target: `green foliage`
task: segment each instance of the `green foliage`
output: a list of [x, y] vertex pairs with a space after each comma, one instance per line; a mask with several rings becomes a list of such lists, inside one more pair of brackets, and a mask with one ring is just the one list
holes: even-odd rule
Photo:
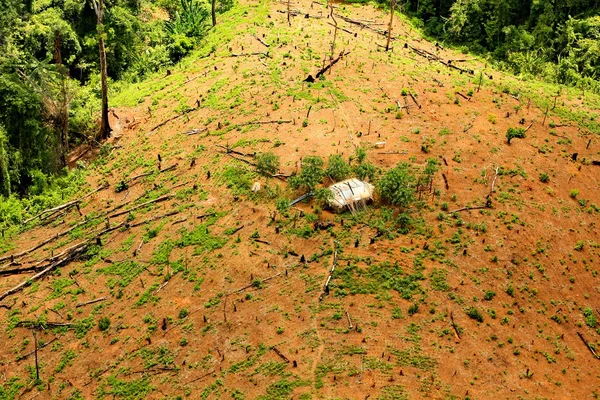
[[447, 271], [443, 269], [434, 268], [430, 275], [430, 282], [432, 289], [442, 291], [448, 291], [450, 288], [447, 282]]
[[329, 203], [327, 202], [330, 200], [334, 197], [333, 192], [327, 188], [317, 188], [314, 192], [313, 197], [318, 205], [322, 207]]
[[506, 136], [508, 144], [510, 144], [512, 139], [517, 138], [525, 138], [525, 129], [523, 128], [512, 128], [512, 127], [507, 130], [507, 132]]
[[97, 395], [99, 399], [109, 398], [113, 399], [120, 398], [131, 400], [142, 400], [150, 397], [151, 393], [155, 390], [151, 383], [151, 379], [148, 377], [144, 377], [137, 379], [120, 380], [115, 376], [109, 376], [106, 380], [100, 387], [98, 390]]
[[209, 14], [209, 10], [202, 3], [192, 0], [180, 0], [180, 10], [175, 11], [174, 19], [173, 18], [165, 24], [165, 28], [168, 33], [173, 36], [178, 36], [197, 37], [203, 35]]
[[550, 177], [548, 173], [541, 173], [539, 177], [539, 180], [544, 183], [545, 183], [549, 182], [550, 178]]
[[260, 153], [256, 155], [257, 166], [258, 172], [262, 174], [267, 176], [271, 176], [275, 174], [279, 171], [280, 166], [280, 162], [279, 157], [274, 154], [270, 152]]
[[591, 307], [587, 307], [582, 310], [583, 315], [585, 318], [586, 325], [590, 327], [595, 329], [597, 327], [598, 323], [597, 318], [592, 308]]
[[408, 207], [415, 201], [415, 191], [414, 184], [415, 178], [412, 173], [410, 165], [406, 163], [403, 163], [390, 170], [381, 178], [377, 184], [377, 187], [382, 200], [391, 204], [403, 207]]
[[98, 322], [98, 327], [100, 331], [107, 331], [110, 327], [110, 319], [107, 317], [102, 317]]
[[285, 198], [281, 198], [276, 201], [276, 208], [278, 212], [284, 216], [287, 216], [290, 208], [290, 201]]
[[465, 312], [470, 318], [475, 320], [479, 322], [483, 322], [483, 315], [476, 307], [472, 306], [465, 309]]
[[592, 0], [584, 0], [550, 7], [544, 2], [528, 2], [485, 0], [474, 1], [466, 0], [447, 0], [436, 3], [429, 1], [409, 0], [405, 9], [419, 18], [427, 33], [440, 39], [463, 45], [478, 53], [489, 53], [497, 65], [528, 78], [541, 77], [553, 82], [580, 86], [585, 85], [597, 91], [599, 87], [597, 82], [593, 82], [600, 68], [600, 51], [597, 44], [600, 39], [600, 20], [597, 4]]
[[316, 187], [316, 186], [322, 182], [324, 175], [324, 169], [323, 171], [324, 162], [322, 158], [317, 156], [307, 156], [302, 161], [302, 169], [300, 175], [292, 176], [288, 181], [291, 187], [295, 189], [300, 188], [307, 192], [313, 191]]
[[55, 372], [58, 373], [64, 370], [65, 367], [72, 365], [72, 361], [76, 356], [75, 352], [72, 350], [67, 350], [64, 354], [56, 367]]
[[329, 156], [327, 169], [325, 171], [325, 175], [329, 176], [334, 182], [338, 182], [343, 180], [349, 177], [352, 171], [350, 165], [344, 159], [341, 155], [337, 154], [333, 154]]

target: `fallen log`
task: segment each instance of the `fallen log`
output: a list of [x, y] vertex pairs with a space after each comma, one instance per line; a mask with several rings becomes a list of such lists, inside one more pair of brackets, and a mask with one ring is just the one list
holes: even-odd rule
[[20, 291], [35, 281], [43, 277], [47, 274], [53, 270], [66, 263], [72, 260], [76, 256], [82, 253], [87, 249], [88, 245], [87, 240], [81, 244], [75, 249], [64, 257], [52, 263], [41, 271], [36, 274], [30, 278], [24, 281], [0, 295], [0, 302], [7, 297]]
[[257, 40], [266, 47], [269, 48], [270, 46], [269, 44], [264, 41], [256, 35], [254, 35], [255, 39]]
[[457, 325], [454, 320], [453, 313], [454, 312], [450, 312], [451, 326], [453, 327], [455, 334], [456, 338], [459, 340], [461, 340], [461, 338], [459, 330]]
[[119, 212], [111, 215], [108, 215], [107, 218], [113, 218], [126, 214], [130, 212], [151, 204], [160, 202], [171, 199], [174, 196], [171, 194], [168, 194], [164, 195], [159, 197], [159, 198], [142, 203], [130, 209], [122, 211]]
[[176, 210], [175, 211], [171, 211], [164, 214], [159, 215], [146, 220], [131, 224], [130, 225], [129, 227], [132, 228], [146, 224], [163, 218], [166, 218], [173, 215], [179, 214], [180, 211]]
[[235, 126], [242, 127], [240, 126], [255, 125], [274, 124], [292, 123], [292, 120], [271, 120], [267, 121], [254, 121], [238, 124]]
[[15, 258], [19, 258], [24, 256], [38, 249], [55, 240], [59, 238], [67, 235], [76, 229], [86, 224], [90, 221], [92, 221], [87, 219], [75, 225], [67, 230], [50, 237], [34, 246], [28, 249], [16, 254], [5, 256], [0, 258], [0, 262], [7, 261], [5, 260], [11, 259], [11, 265]]
[[259, 55], [260, 56], [268, 57], [270, 53], [266, 52], [253, 52], [251, 53], [231, 53], [230, 56], [233, 57], [238, 57], [255, 56]]
[[600, 356], [598, 356], [594, 349], [583, 336], [580, 332], [577, 332], [577, 334], [596, 359], [600, 359]]
[[199, 133], [208, 131], [208, 128], [204, 128], [200, 129], [192, 129], [181, 133], [189, 136], [194, 135]]
[[81, 303], [79, 303], [74, 307], [79, 308], [88, 305], [103, 301], [107, 299], [107, 297], [101, 297], [87, 302]]
[[330, 63], [317, 72], [315, 76], [315, 79], [317, 79], [326, 72], [334, 65], [338, 62], [346, 55], [350, 54], [350, 51], [346, 52], [344, 51], [346, 50], [342, 50], [337, 58], [330, 61]]
[[[241, 292], [252, 287], [256, 287], [263, 283], [267, 282], [281, 275], [281, 273], [277, 274], [259, 281], [256, 281], [251, 284], [245, 286], [241, 288], [231, 292], [225, 295], [227, 296]], [[0, 300], [2, 300], [1, 297]]]
[[274, 346], [271, 349], [281, 358], [287, 363], [290, 363], [290, 360], [285, 356]]
[[187, 113], [195, 111], [201, 107], [197, 106], [170, 118], [160, 123], [154, 127], [150, 130], [150, 133], [153, 133], [154, 131], [170, 122], [175, 120], [187, 114]]
[[337, 27], [333, 24], [329, 22], [326, 23], [334, 27], [336, 27], [335, 28], [345, 32], [346, 33], [353, 35], [355, 37], [357, 37], [357, 33], [351, 31], [347, 29], [337, 26]]

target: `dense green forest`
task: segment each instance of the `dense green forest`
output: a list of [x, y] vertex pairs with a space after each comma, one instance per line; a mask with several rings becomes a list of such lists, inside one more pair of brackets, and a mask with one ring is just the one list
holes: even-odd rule
[[204, 3], [191, 0], [100, 0], [105, 16], [101, 22], [97, 14], [98, 1], [92, 0], [82, 1], [62, 0], [0, 0], [0, 111], [0, 195], [7, 197], [11, 195], [35, 194], [43, 189], [47, 175], [61, 171], [65, 167], [69, 149], [75, 144], [96, 139], [100, 116], [101, 89], [99, 41], [104, 44], [109, 82], [133, 82], [143, 79], [148, 74], [174, 64], [191, 51], [207, 30], [216, 23], [216, 15], [231, 6], [231, 2], [223, 1]]
[[554, 83], [579, 86], [596, 92], [600, 91], [600, 2], [596, 0], [409, 0], [403, 4], [404, 12], [414, 17], [413, 21], [436, 39], [463, 46], [470, 51], [488, 56], [498, 67], [529, 78], [541, 78]]
[[[216, 15], [232, 6], [231, 0], [204, 2], [193, 0], [105, 0], [104, 19], [99, 21], [96, 0], [0, 0], [0, 145], [0, 196], [35, 194], [43, 189], [47, 175], [64, 170], [69, 149], [76, 143], [96, 140], [100, 124], [101, 90], [99, 45], [105, 48], [109, 83], [136, 82], [153, 72], [176, 63], [192, 50], [208, 29], [216, 23]], [[440, 42], [463, 46], [466, 50], [486, 56], [500, 69], [509, 70], [526, 78], [538, 78], [562, 84], [581, 86], [585, 90], [600, 91], [600, 14], [597, 0], [408, 0], [399, 7], [417, 26]]]

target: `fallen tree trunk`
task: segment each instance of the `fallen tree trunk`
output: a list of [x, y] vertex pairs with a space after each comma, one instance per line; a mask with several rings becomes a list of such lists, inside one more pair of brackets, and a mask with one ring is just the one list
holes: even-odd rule
[[326, 66], [319, 70], [315, 76], [315, 78], [318, 78], [326, 72], [334, 65], [338, 62], [346, 55], [350, 54], [350, 51], [346, 52], [342, 50], [337, 58], [330, 61], [330, 63]]
[[87, 302], [81, 303], [79, 303], [74, 307], [79, 308], [88, 305], [103, 301], [107, 299], [107, 297], [101, 297]]
[[55, 269], [71, 260], [76, 256], [82, 253], [87, 249], [88, 245], [88, 241], [85, 241], [76, 248], [71, 252], [64, 257], [52, 263], [41, 271], [30, 278], [22, 282], [18, 285], [10, 289], [1, 295], [0, 296], [0, 302], [7, 297], [20, 291], [35, 281], [43, 277], [50, 272]]
[[[231, 292], [226, 295], [227, 296], [241, 292], [247, 289], [253, 287], [257, 287], [259, 283], [260, 284], [264, 283], [281, 275], [281, 273], [277, 274], [259, 281], [256, 281], [249, 285], [243, 287], [237, 290]], [[2, 300], [1, 297], [0, 300]]]
[[113, 218], [126, 214], [130, 212], [151, 204], [160, 202], [171, 199], [174, 196], [171, 194], [167, 194], [165, 195], [159, 197], [159, 198], [145, 202], [134, 207], [130, 209], [121, 211], [117, 213], [110, 215], [107, 216], [107, 218]]

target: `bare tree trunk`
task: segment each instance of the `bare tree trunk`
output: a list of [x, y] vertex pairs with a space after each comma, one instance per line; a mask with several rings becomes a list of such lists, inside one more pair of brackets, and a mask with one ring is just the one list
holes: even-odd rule
[[61, 80], [60, 96], [55, 124], [60, 133], [59, 142], [59, 155], [62, 168], [67, 165], [67, 155], [69, 151], [69, 124], [68, 113], [70, 102], [70, 95], [68, 91], [68, 75], [67, 68], [62, 64], [61, 46], [62, 38], [60, 32], [56, 32], [54, 47], [54, 57]]
[[211, 0], [211, 7], [212, 25], [215, 26], [216, 26], [217, 22], [216, 17], [216, 0]]
[[97, 17], [97, 24], [100, 59], [101, 81], [102, 102], [101, 125], [99, 135], [101, 139], [108, 139], [112, 130], [109, 124], [108, 115], [108, 94], [107, 71], [106, 51], [104, 41], [104, 29], [103, 25], [104, 7], [104, 0], [92, 0]]
[[328, 4], [330, 9], [330, 16], [334, 23], [334, 33], [333, 40], [331, 46], [331, 52], [330, 59], [333, 60], [334, 56], [335, 44], [337, 36], [338, 25], [337, 21], [334, 16], [334, 11], [332, 2], [329, 0]]
[[385, 51], [388, 51], [389, 49], [391, 38], [392, 27], [393, 21], [394, 11], [396, 4], [396, 0], [391, 0], [390, 19], [388, 27], [388, 32], [387, 41], [385, 49]]

